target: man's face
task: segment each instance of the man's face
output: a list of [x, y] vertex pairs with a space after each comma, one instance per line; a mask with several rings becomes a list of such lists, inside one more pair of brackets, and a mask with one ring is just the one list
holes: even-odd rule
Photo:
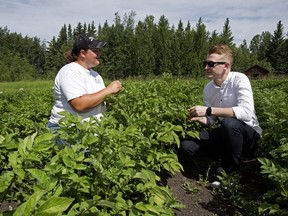
[[228, 60], [226, 59], [224, 55], [214, 54], [209, 54], [207, 57], [205, 62], [204, 63], [204, 67], [207, 78], [212, 79], [220, 79], [228, 72], [229, 66]]

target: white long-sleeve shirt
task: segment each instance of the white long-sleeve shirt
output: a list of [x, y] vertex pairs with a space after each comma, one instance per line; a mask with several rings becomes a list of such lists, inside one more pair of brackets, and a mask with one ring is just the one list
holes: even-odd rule
[[[225, 108], [232, 107], [236, 118], [244, 122], [255, 130], [261, 135], [263, 131], [259, 125], [258, 119], [255, 112], [253, 94], [252, 88], [250, 82], [248, 78], [245, 74], [237, 72], [229, 72], [228, 76], [221, 86], [217, 86], [212, 79], [206, 86], [203, 91], [203, 98], [204, 102], [207, 107], [218, 107]], [[214, 122], [216, 117], [209, 118], [210, 122]]]

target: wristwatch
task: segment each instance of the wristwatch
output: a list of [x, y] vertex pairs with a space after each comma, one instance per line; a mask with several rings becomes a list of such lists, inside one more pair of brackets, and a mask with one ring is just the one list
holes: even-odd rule
[[206, 115], [209, 116], [211, 116], [212, 111], [211, 107], [207, 107], [206, 111]]

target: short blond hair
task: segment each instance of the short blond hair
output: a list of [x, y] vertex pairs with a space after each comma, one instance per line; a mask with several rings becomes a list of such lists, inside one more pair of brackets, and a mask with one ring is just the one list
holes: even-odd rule
[[230, 62], [229, 62], [232, 66], [233, 62], [233, 52], [231, 48], [229, 46], [225, 45], [215, 45], [213, 46], [209, 49], [208, 54], [216, 54], [223, 55], [228, 58]]

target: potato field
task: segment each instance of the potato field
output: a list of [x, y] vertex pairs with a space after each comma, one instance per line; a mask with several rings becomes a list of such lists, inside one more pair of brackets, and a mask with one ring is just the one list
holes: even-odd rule
[[[64, 117], [59, 134], [49, 133], [46, 127], [54, 101], [52, 81], [0, 83], [0, 202], [16, 202], [17, 208], [5, 211], [5, 215], [42, 215], [67, 215], [71, 216], [82, 215], [174, 215], [173, 209], [186, 208], [172, 193], [169, 187], [161, 182], [161, 173], [168, 173], [172, 175], [182, 169], [176, 153], [180, 140], [184, 137], [197, 137], [201, 125], [187, 121], [187, 110], [191, 105], [202, 104], [202, 89], [208, 81], [203, 79], [179, 79], [168, 74], [160, 78], [145, 80], [122, 80], [124, 89], [118, 94], [106, 98], [107, 110], [100, 123], [95, 119], [83, 123], [79, 118], [63, 112]], [[233, 204], [246, 209], [245, 215], [273, 215], [288, 215], [288, 79], [268, 79], [266, 80], [252, 80], [256, 112], [263, 131], [263, 136], [259, 143], [260, 147], [257, 158], [261, 166], [261, 175], [269, 186], [259, 201], [250, 200], [244, 195], [237, 200], [231, 196], [226, 197]], [[57, 145], [58, 139], [64, 140], [72, 147]], [[90, 152], [89, 157], [84, 153], [87, 148]], [[214, 193], [224, 193], [223, 188]], [[248, 202], [253, 208], [247, 209]]]

